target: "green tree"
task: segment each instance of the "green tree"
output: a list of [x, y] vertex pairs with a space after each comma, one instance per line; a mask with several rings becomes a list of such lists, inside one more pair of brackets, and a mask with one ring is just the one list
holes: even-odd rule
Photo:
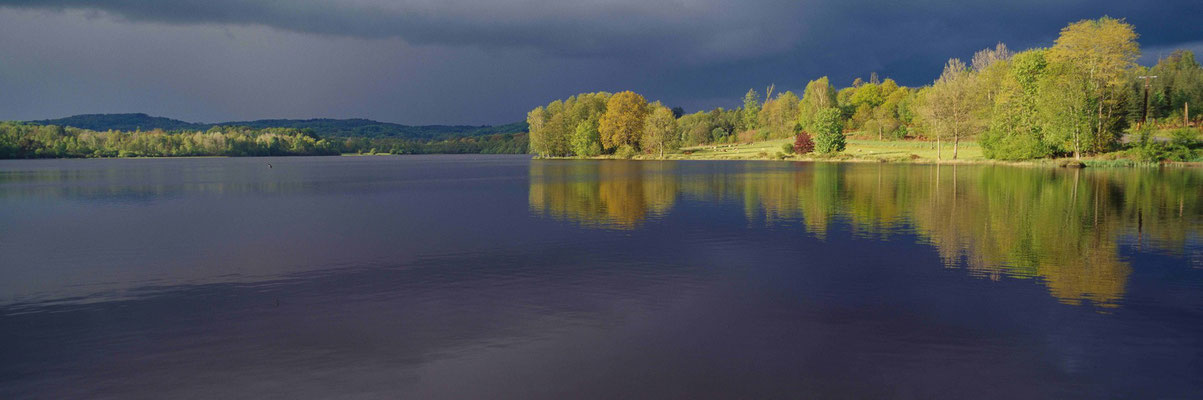
[[657, 105], [652, 105], [653, 109], [646, 118], [641, 141], [641, 147], [646, 151], [659, 153], [659, 158], [664, 158], [665, 152], [676, 148], [677, 140], [676, 142], [677, 121], [674, 117], [672, 111], [665, 107]]
[[895, 132], [899, 132], [903, 124], [899, 112], [900, 106], [910, 95], [910, 91], [906, 88], [897, 86], [892, 79], [886, 79], [881, 85], [885, 98], [881, 104], [874, 108], [864, 126], [866, 132], [877, 134], [878, 140], [882, 140], [887, 133], [892, 137], [895, 136]]
[[577, 156], [584, 157], [593, 157], [601, 154], [601, 143], [596, 120], [587, 120], [578, 124], [571, 139], [571, 143], [573, 151]]
[[1081, 90], [1086, 100], [1094, 109], [1088, 118], [1092, 129], [1075, 137], [1074, 157], [1079, 157], [1084, 150], [1105, 151], [1118, 143], [1119, 137], [1116, 124], [1130, 74], [1140, 53], [1133, 27], [1120, 19], [1104, 17], [1097, 20], [1085, 20], [1073, 23], [1062, 29], [1061, 34], [1047, 54], [1048, 62], [1059, 65], [1057, 70], [1067, 76], [1057, 77], [1062, 84], [1056, 86], [1062, 90]]
[[1044, 122], [1043, 127], [1045, 138], [1051, 143], [1057, 144], [1062, 151], [1071, 152], [1076, 159], [1080, 159], [1083, 152], [1093, 140], [1093, 129], [1091, 103], [1089, 83], [1074, 71], [1075, 67], [1062, 63], [1049, 65], [1049, 74], [1040, 82], [1038, 110]]
[[[1151, 75], [1159, 77], [1150, 81], [1151, 89], [1149, 111], [1150, 118], [1171, 118], [1173, 124], [1186, 123], [1190, 114], [1200, 114], [1196, 111], [1191, 113], [1188, 108], [1203, 109], [1203, 70], [1190, 50], [1176, 50], [1141, 75]], [[1137, 78], [1132, 86], [1133, 92], [1131, 98], [1142, 99], [1145, 81]], [[1133, 105], [1138, 106], [1137, 111], [1132, 117], [1139, 121], [1143, 114], [1143, 101], [1139, 102], [1133, 101]]]
[[981, 122], [979, 116], [979, 93], [974, 86], [973, 77], [965, 64], [958, 59], [953, 58], [949, 60], [939, 78], [926, 93], [926, 97], [920, 109], [929, 130], [937, 138], [937, 159], [941, 158], [941, 142], [943, 137], [951, 137], [954, 143], [953, 152], [953, 159], [957, 158], [960, 138], [967, 136], [976, 130]]
[[532, 153], [541, 156], [548, 156], [545, 138], [546, 132], [544, 129], [547, 119], [546, 108], [539, 106], [527, 113], [527, 121], [529, 128], [529, 148]]
[[837, 108], [827, 108], [817, 112], [810, 128], [815, 133], [814, 142], [814, 150], [819, 153], [828, 154], [843, 151], [846, 145], [845, 136], [843, 132], [843, 121], [841, 113]]
[[754, 89], [750, 89], [744, 96], [741, 118], [742, 123], [741, 128], [744, 130], [753, 130], [759, 128], [759, 114], [761, 109], [761, 105], [759, 95]]
[[806, 86], [799, 104], [799, 117], [798, 122], [800, 126], [806, 127], [810, 125], [816, 115], [820, 110], [833, 107], [837, 107], [837, 92], [830, 82], [829, 78], [825, 76], [818, 79], [809, 81]]
[[1041, 83], [1047, 79], [1048, 65], [1045, 55], [1046, 49], [1034, 49], [1015, 54], [1010, 60], [1004, 61], [1005, 72], [998, 82], [999, 86], [995, 94], [989, 121], [989, 129], [982, 135], [981, 144], [985, 157], [993, 159], [1019, 160], [1046, 157], [1052, 155], [1053, 149], [1045, 137], [1046, 117], [1039, 112]]
[[773, 99], [765, 101], [759, 116], [760, 120], [760, 126], [767, 131], [767, 138], [781, 138], [792, 137], [798, 122], [799, 100], [797, 96], [790, 91], [786, 91]]

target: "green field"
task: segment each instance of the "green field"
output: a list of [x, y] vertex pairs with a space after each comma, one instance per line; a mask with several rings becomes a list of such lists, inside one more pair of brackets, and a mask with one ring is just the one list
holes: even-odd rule
[[[837, 155], [825, 156], [810, 154], [799, 156], [790, 155], [789, 159], [831, 159], [855, 161], [897, 161], [930, 162], [937, 160], [937, 150], [934, 142], [906, 140], [888, 141], [849, 139], [845, 151]], [[730, 144], [683, 147], [680, 152], [665, 158], [678, 159], [779, 159], [778, 153], [783, 153], [783, 145], [792, 144], [794, 139], [780, 139], [746, 144]], [[976, 142], [962, 141], [959, 146], [958, 161], [985, 161], [980, 147]], [[941, 152], [943, 161], [952, 161], [952, 143], [943, 143]]]

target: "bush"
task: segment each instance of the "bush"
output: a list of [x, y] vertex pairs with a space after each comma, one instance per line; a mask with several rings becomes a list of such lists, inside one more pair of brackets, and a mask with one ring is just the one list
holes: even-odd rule
[[808, 132], [802, 131], [796, 135], [794, 143], [792, 147], [792, 151], [797, 154], [807, 154], [814, 151], [815, 145]]
[[1195, 143], [1195, 132], [1191, 129], [1181, 129], [1171, 132], [1172, 139], [1168, 142], [1156, 140], [1151, 129], [1145, 128], [1136, 132], [1137, 140], [1133, 149], [1137, 157], [1143, 161], [1150, 162], [1156, 162], [1165, 160], [1174, 161], [1190, 161], [1196, 159], [1198, 155], [1190, 149]]
[[843, 120], [840, 111], [835, 108], [827, 108], [817, 112], [812, 123], [812, 128], [816, 135], [814, 139], [816, 152], [826, 154], [844, 151], [846, 144], [846, 140], [843, 130]]
[[782, 154], [789, 155], [794, 154], [794, 146], [790, 144], [787, 143], [782, 145]]
[[1159, 161], [1165, 157], [1164, 146], [1157, 142], [1153, 136], [1152, 130], [1146, 127], [1135, 132], [1136, 136], [1136, 140], [1134, 144], [1134, 149], [1137, 156], [1140, 160], [1150, 162]]
[[1171, 131], [1171, 140], [1173, 144], [1185, 147], [1192, 147], [1197, 144], [1198, 136], [1198, 131], [1190, 128], [1181, 128]]
[[615, 153], [616, 156], [622, 159], [631, 159], [638, 153], [632, 146], [624, 144], [617, 149]]
[[1050, 157], [1054, 152], [1053, 147], [1044, 142], [1038, 134], [1030, 132], [1026, 133], [1011, 133], [996, 129], [991, 129], [982, 134], [980, 144], [984, 155], [989, 159], [1008, 160], [1023, 160]]

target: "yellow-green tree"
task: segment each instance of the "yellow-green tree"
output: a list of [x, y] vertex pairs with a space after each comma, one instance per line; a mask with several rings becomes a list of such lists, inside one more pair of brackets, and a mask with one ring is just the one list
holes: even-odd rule
[[1080, 89], [1094, 107], [1089, 117], [1092, 127], [1087, 137], [1075, 136], [1073, 152], [1079, 157], [1083, 150], [1104, 151], [1118, 143], [1118, 132], [1114, 125], [1120, 114], [1125, 85], [1140, 53], [1134, 28], [1121, 19], [1104, 17], [1096, 20], [1085, 20], [1073, 23], [1063, 28], [1053, 47], [1049, 49], [1047, 56], [1050, 63], [1055, 64], [1067, 74], [1063, 79], [1077, 82], [1066, 82], [1062, 87]]
[[759, 127], [758, 115], [761, 109], [761, 105], [758, 93], [753, 89], [749, 89], [749, 91], [745, 94], [741, 111], [741, 126], [743, 130], [753, 130]]
[[940, 150], [942, 138], [949, 137], [953, 140], [953, 159], [957, 158], [958, 147], [960, 139], [975, 131], [980, 124], [980, 116], [977, 112], [980, 93], [975, 88], [971, 72], [961, 60], [954, 58], [948, 61], [940, 77], [929, 90], [924, 91], [925, 97], [919, 109], [929, 132], [933, 134], [937, 140], [937, 159], [941, 158]]
[[612, 151], [624, 145], [637, 149], [643, 132], [644, 122], [648, 113], [648, 103], [644, 97], [631, 91], [624, 91], [613, 95], [608, 99], [605, 112], [600, 119], [599, 131], [603, 148], [608, 151]]
[[785, 138], [794, 135], [794, 129], [798, 122], [799, 99], [796, 95], [789, 91], [785, 91], [773, 99], [765, 101], [759, 114], [760, 128], [767, 130], [767, 138]]
[[663, 158], [666, 151], [675, 147], [677, 140], [677, 120], [670, 109], [661, 105], [656, 104], [652, 106], [652, 110], [645, 120], [643, 132], [641, 139], [641, 148], [646, 151], [659, 153], [659, 157]]
[[991, 70], [1004, 67], [990, 106], [989, 128], [981, 138], [981, 147], [986, 157], [993, 159], [1020, 160], [1046, 157], [1052, 154], [1054, 149], [1045, 137], [1046, 117], [1039, 109], [1045, 103], [1040, 99], [1049, 97], [1047, 93], [1041, 93], [1041, 83], [1048, 81], [1048, 65], [1046, 57], [1046, 49], [1033, 49], [1016, 54], [1008, 60], [999, 62], [990, 66]]
[[817, 113], [821, 110], [837, 106], [837, 92], [827, 76], [808, 82], [803, 93], [799, 106], [799, 115], [798, 122], [804, 129], [808, 129]]

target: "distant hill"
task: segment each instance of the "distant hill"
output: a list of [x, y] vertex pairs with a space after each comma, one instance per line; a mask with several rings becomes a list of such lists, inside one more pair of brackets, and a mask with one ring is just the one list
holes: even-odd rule
[[450, 125], [406, 125], [363, 119], [274, 119], [247, 121], [235, 121], [209, 124], [205, 123], [192, 123], [169, 118], [152, 116], [142, 113], [128, 114], [86, 114], [56, 119], [27, 121], [34, 124], [67, 126], [98, 131], [115, 130], [128, 131], [141, 130], [188, 131], [207, 130], [215, 126], [242, 126], [254, 128], [283, 128], [308, 129], [321, 137], [362, 137], [373, 138], [394, 137], [412, 139], [444, 139], [452, 137], [480, 136], [499, 133], [518, 133], [527, 131], [527, 124], [523, 122], [492, 126]]
[[193, 123], [162, 117], [155, 117], [139, 113], [137, 114], [85, 114], [56, 119], [31, 121], [26, 122], [44, 125], [50, 125], [67, 126], [98, 131], [115, 130], [121, 131], [148, 130], [161, 129], [166, 131], [189, 130], [206, 130], [210, 125]]

